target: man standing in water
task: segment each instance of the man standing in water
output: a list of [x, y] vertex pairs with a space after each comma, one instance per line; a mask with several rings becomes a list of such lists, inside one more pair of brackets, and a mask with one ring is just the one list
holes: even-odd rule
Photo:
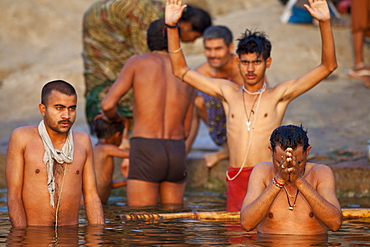
[[6, 165], [6, 176], [8, 192], [7, 199], [9, 215], [13, 227], [40, 226], [54, 226], [77, 225], [78, 221], [81, 196], [83, 195], [87, 219], [90, 224], [104, 224], [104, 218], [102, 206], [97, 191], [92, 154], [92, 147], [89, 136], [85, 133], [70, 130], [76, 118], [77, 94], [72, 85], [62, 80], [49, 82], [43, 87], [39, 109], [43, 118], [38, 127], [32, 126], [17, 128], [10, 137]]
[[336, 196], [334, 175], [331, 169], [324, 165], [311, 163], [307, 163], [307, 158], [311, 147], [308, 141], [307, 132], [301, 127], [290, 125], [279, 127], [272, 132], [270, 140], [270, 149], [272, 156], [272, 162], [265, 162], [257, 164], [253, 170], [249, 182], [248, 192], [244, 200], [241, 215], [241, 224], [248, 232], [257, 227], [259, 233], [278, 234], [312, 235], [325, 234], [328, 229], [335, 231], [340, 228], [342, 220], [341, 208]]
[[127, 197], [129, 206], [157, 206], [159, 196], [162, 204], [182, 204], [185, 189], [187, 174], [185, 144], [185, 140], [189, 132], [195, 94], [195, 89], [189, 85], [181, 81], [173, 75], [169, 56], [167, 50], [167, 38], [163, 18], [151, 23], [147, 33], [147, 39], [150, 53], [132, 56], [123, 68], [117, 80], [112, 86], [102, 103], [102, 108], [105, 116], [112, 121], [119, 118], [117, 103], [123, 95], [133, 88], [134, 96], [134, 124], [130, 146], [130, 165], [127, 184]]
[[183, 54], [180, 47], [177, 24], [186, 6], [182, 4], [182, 0], [166, 0], [166, 24], [168, 28], [169, 51], [174, 74], [185, 82], [208, 94], [219, 98], [223, 105], [227, 119], [227, 137], [230, 156], [230, 165], [226, 174], [228, 183], [226, 211], [239, 211], [247, 190], [249, 176], [254, 165], [261, 162], [270, 160], [270, 154], [267, 148], [269, 144], [269, 135], [276, 127], [280, 126], [286, 110], [289, 103], [300, 95], [309, 90], [333, 72], [337, 66], [334, 42], [330, 22], [330, 13], [326, 0], [309, 0], [309, 5], [304, 6], [314, 18], [318, 19], [322, 41], [322, 57], [319, 65], [298, 78], [283, 82], [272, 88], [268, 87], [265, 82], [265, 70], [270, 67], [272, 60], [270, 56], [271, 44], [263, 33], [247, 31], [239, 40], [237, 49], [239, 69], [245, 84], [241, 87], [228, 80], [210, 78], [188, 68]]

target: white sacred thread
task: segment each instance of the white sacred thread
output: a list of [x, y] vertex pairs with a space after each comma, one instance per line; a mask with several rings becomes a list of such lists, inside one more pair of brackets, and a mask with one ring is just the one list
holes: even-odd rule
[[[243, 87], [245, 86], [242, 87], [244, 91], [252, 95], [259, 94], [258, 99], [258, 103], [256, 108], [256, 112], [253, 123], [253, 126], [250, 133], [250, 137], [249, 139], [247, 148], [243, 163], [239, 170], [237, 174], [231, 178], [228, 173], [228, 171], [226, 171], [226, 175], [227, 179], [231, 181], [235, 179], [236, 179], [243, 169], [245, 165], [247, 157], [249, 152], [252, 139], [254, 131], [254, 128], [258, 112], [259, 107], [260, 105], [260, 101], [262, 97], [262, 95], [266, 88], [266, 84], [265, 82], [263, 86], [259, 91], [251, 93]], [[249, 127], [248, 125], [247, 123], [247, 127]]]

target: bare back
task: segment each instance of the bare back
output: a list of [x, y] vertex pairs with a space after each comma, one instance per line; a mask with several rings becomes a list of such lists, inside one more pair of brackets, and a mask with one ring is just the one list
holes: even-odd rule
[[[75, 148], [74, 151], [74, 161], [70, 164], [59, 164], [55, 163], [54, 174], [56, 187], [55, 196], [55, 207], [50, 207], [49, 194], [47, 184], [47, 171], [46, 166], [43, 161], [44, 151], [44, 145], [38, 133], [37, 127], [23, 127], [18, 129], [13, 132], [9, 146], [7, 166], [7, 172], [8, 188], [12, 190], [15, 188], [21, 188], [21, 196], [28, 226], [51, 226], [55, 224], [56, 218], [56, 209], [60, 200], [58, 219], [58, 225], [78, 225], [78, 215], [82, 193], [83, 178], [84, 166], [88, 158], [89, 148], [91, 154], [91, 145], [89, 136], [81, 132], [73, 132]], [[10, 179], [11, 175], [18, 180]]]
[[191, 116], [195, 94], [195, 89], [177, 78], [173, 75], [169, 57], [167, 54], [157, 53], [154, 52], [138, 56], [127, 66], [135, 66], [134, 71], [133, 89], [134, 93], [134, 126], [132, 134], [133, 137], [157, 138], [172, 139], [184, 139], [189, 131]]

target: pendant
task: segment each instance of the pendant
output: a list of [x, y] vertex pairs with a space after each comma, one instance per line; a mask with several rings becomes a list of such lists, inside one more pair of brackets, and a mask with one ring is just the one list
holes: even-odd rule
[[250, 129], [251, 123], [252, 122], [248, 121], [246, 122], [247, 130], [248, 131], [252, 130]]
[[293, 206], [289, 206], [289, 210], [293, 211], [294, 207]]

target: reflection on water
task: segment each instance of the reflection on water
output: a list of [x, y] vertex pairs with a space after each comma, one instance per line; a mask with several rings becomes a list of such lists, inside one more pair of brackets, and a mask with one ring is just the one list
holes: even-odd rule
[[[370, 218], [344, 221], [340, 230], [336, 232], [331, 232], [327, 235], [311, 236], [273, 235], [258, 234], [254, 232], [245, 232], [240, 225], [239, 221], [213, 221], [186, 219], [172, 219], [148, 221], [123, 221], [117, 218], [116, 215], [137, 211], [153, 211], [153, 209], [143, 208], [134, 210], [127, 207], [124, 194], [116, 190], [113, 194], [109, 204], [104, 206], [106, 226], [90, 226], [86, 224], [86, 220], [82, 209], [79, 227], [60, 227], [55, 230], [53, 227], [28, 227], [24, 229], [11, 229], [5, 202], [6, 194], [5, 190], [0, 191], [0, 245], [15, 246], [23, 245], [32, 246], [144, 246], [224, 246], [228, 245], [243, 246], [370, 246]], [[223, 193], [203, 192], [187, 192], [184, 206], [176, 211], [224, 211], [225, 197]], [[161, 211], [164, 209], [158, 206], [154, 211]]]

